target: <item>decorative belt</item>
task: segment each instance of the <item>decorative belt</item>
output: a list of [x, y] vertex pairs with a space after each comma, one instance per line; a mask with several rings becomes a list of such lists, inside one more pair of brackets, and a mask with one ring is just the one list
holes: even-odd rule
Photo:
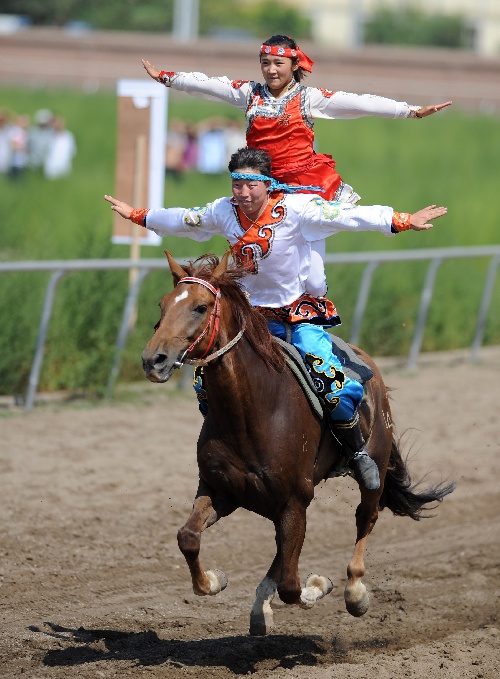
[[311, 323], [319, 325], [332, 326], [340, 325], [341, 321], [335, 306], [332, 301], [324, 297], [315, 297], [304, 294], [289, 305], [278, 308], [265, 307], [257, 306], [256, 309], [262, 313], [266, 318], [280, 322], [293, 324], [300, 323]]

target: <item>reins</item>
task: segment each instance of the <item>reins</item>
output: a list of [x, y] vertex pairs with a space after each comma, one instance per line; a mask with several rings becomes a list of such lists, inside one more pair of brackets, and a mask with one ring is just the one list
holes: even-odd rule
[[[220, 326], [220, 299], [221, 297], [220, 288], [216, 288], [206, 281], [199, 278], [186, 276], [180, 279], [177, 284], [184, 283], [196, 283], [202, 285], [215, 295], [215, 303], [209, 318], [205, 327], [201, 333], [184, 352], [180, 360], [174, 363], [174, 368], [180, 368], [186, 363], [192, 365], [200, 365], [205, 366], [211, 361], [229, 351], [241, 338], [244, 332], [244, 328], [227, 344], [218, 350], [207, 356], [214, 342]], [[187, 359], [186, 356], [198, 345], [208, 332], [212, 327], [209, 343], [205, 351], [201, 357], [197, 359]]]

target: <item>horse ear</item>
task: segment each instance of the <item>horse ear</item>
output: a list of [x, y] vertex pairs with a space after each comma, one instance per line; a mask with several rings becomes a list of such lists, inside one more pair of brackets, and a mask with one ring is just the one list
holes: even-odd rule
[[174, 281], [174, 285], [177, 285], [180, 279], [187, 275], [187, 271], [177, 263], [169, 251], [163, 250], [168, 260], [169, 265]]
[[215, 278], [219, 278], [223, 274], [226, 272], [228, 265], [228, 260], [231, 253], [229, 249], [223, 256], [217, 266], [214, 270], [213, 275]]

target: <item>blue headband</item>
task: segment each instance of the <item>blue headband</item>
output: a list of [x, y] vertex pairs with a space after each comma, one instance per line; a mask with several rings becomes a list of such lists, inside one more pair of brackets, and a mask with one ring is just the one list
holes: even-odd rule
[[289, 193], [304, 191], [311, 191], [322, 192], [326, 191], [322, 187], [314, 186], [282, 184], [275, 179], [266, 175], [258, 174], [231, 172], [230, 175], [233, 179], [241, 179], [257, 181], [271, 181], [270, 191], [281, 190], [285, 192], [291, 192]]

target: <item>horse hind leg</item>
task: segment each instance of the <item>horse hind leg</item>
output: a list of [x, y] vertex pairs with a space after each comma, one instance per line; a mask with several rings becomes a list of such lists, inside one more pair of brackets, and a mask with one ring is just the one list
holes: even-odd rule
[[363, 500], [358, 506], [356, 512], [357, 539], [353, 555], [348, 565], [347, 570], [348, 580], [344, 592], [344, 598], [347, 611], [352, 615], [356, 617], [360, 617], [366, 613], [369, 607], [370, 601], [369, 593], [361, 579], [365, 575], [364, 554], [367, 539], [377, 520], [378, 516], [377, 505]]

